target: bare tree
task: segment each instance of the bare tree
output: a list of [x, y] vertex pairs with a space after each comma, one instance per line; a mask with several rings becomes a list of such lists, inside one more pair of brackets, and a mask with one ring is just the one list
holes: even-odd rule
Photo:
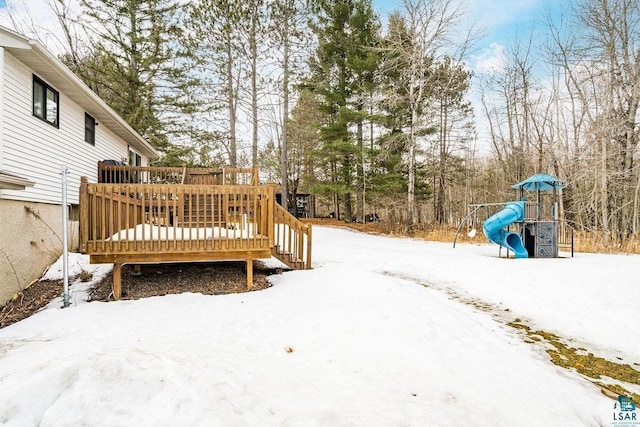
[[563, 71], [566, 76], [566, 89], [571, 95], [571, 103], [577, 150], [583, 153], [581, 167], [588, 168], [580, 195], [576, 193], [574, 210], [581, 211], [585, 225], [603, 229], [606, 242], [612, 235], [622, 240], [638, 232], [638, 169], [634, 165], [638, 153], [640, 90], [640, 6], [634, 0], [583, 0], [573, 11], [573, 20], [569, 22], [568, 31], [558, 25], [552, 26], [554, 38], [554, 61]]
[[[537, 120], [536, 113], [540, 96], [540, 91], [532, 74], [533, 60], [531, 39], [524, 45], [518, 41], [508, 50], [505, 62], [501, 70], [496, 70], [481, 77], [484, 82], [484, 89], [491, 93], [491, 100], [486, 92], [483, 95], [484, 112], [490, 125], [491, 138], [495, 154], [503, 166], [503, 172], [507, 180], [514, 183], [519, 182], [536, 169], [541, 173], [543, 166], [539, 163], [544, 143], [539, 141], [537, 145], [534, 141], [534, 124]], [[539, 159], [537, 167], [530, 161], [536, 154]], [[538, 146], [538, 153], [534, 154], [532, 147]]]
[[260, 71], [258, 62], [259, 54], [260, 37], [264, 34], [265, 15], [263, 9], [263, 0], [252, 0], [245, 3], [249, 17], [248, 24], [246, 30], [248, 56], [250, 57], [251, 101], [252, 147], [251, 165], [256, 168], [258, 161], [258, 135], [259, 123], [258, 108], [259, 104], [258, 83], [258, 79]]
[[280, 176], [282, 188], [282, 205], [287, 209], [289, 205], [289, 192], [288, 183], [289, 179], [288, 160], [290, 102], [292, 78], [300, 64], [298, 63], [300, 51], [305, 51], [308, 43], [305, 39], [307, 15], [307, 8], [305, 3], [299, 0], [274, 0], [270, 5], [270, 40], [275, 50], [281, 54], [276, 66], [281, 72], [281, 84], [278, 90], [278, 98], [280, 99], [282, 108], [280, 124], [281, 129], [279, 133], [280, 147]]
[[[397, 71], [401, 74], [397, 82], [405, 87], [390, 88], [392, 92], [404, 94], [409, 113], [407, 154], [408, 172], [407, 207], [406, 229], [412, 233], [416, 212], [415, 192], [416, 184], [416, 153], [423, 130], [428, 127], [425, 115], [425, 104], [430, 100], [432, 87], [436, 78], [433, 67], [446, 57], [452, 58], [454, 64], [460, 64], [468, 48], [477, 34], [474, 28], [468, 30], [465, 37], [460, 38], [461, 22], [464, 12], [462, 5], [455, 0], [402, 0], [403, 13], [399, 19], [404, 23], [395, 28], [407, 34], [389, 34], [383, 50], [384, 57], [383, 72]], [[395, 30], [390, 25], [390, 32]]]
[[203, 92], [208, 94], [206, 102], [212, 105], [212, 114], [215, 110], [222, 109], [226, 112], [226, 140], [225, 145], [227, 150], [229, 166], [236, 167], [238, 163], [237, 134], [239, 98], [241, 90], [240, 86], [246, 71], [246, 58], [244, 54], [238, 30], [245, 23], [246, 13], [241, 2], [231, 2], [223, 0], [202, 0], [189, 4], [188, 11], [193, 42], [191, 47], [201, 61], [202, 70]]

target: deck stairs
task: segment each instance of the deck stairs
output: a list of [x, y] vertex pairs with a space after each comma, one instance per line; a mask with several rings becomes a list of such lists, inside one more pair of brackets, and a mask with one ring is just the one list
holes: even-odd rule
[[274, 205], [274, 244], [271, 255], [293, 269], [307, 269], [311, 268], [311, 226], [299, 220], [278, 204]]

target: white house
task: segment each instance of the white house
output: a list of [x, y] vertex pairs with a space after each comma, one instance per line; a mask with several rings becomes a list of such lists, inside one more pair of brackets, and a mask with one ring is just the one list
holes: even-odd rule
[[134, 130], [56, 57], [41, 44], [0, 26], [0, 306], [18, 292], [38, 278], [46, 267], [59, 256], [62, 250], [62, 218], [61, 169], [64, 164], [68, 169], [68, 202], [70, 206], [70, 235], [77, 238], [77, 215], [78, 191], [81, 176], [87, 176], [91, 182], [97, 182], [97, 162], [103, 160], [115, 160], [145, 165], [159, 156], [152, 146]]

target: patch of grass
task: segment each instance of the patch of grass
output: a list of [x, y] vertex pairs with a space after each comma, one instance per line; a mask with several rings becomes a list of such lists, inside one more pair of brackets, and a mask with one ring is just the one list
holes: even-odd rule
[[628, 364], [616, 363], [589, 353], [583, 348], [575, 348], [568, 346], [555, 334], [540, 330], [533, 330], [519, 319], [507, 324], [516, 329], [522, 330], [526, 337], [525, 342], [537, 341], [549, 344], [553, 347], [546, 350], [552, 362], [558, 366], [575, 371], [589, 378], [602, 389], [610, 392], [605, 394], [609, 396], [618, 395], [625, 395], [631, 398], [636, 402], [640, 402], [640, 395], [630, 392], [620, 385], [604, 384], [598, 381], [605, 377], [631, 384], [640, 385], [640, 372]]
[[600, 387], [605, 395], [615, 400], [618, 396], [623, 395], [631, 398], [634, 402], [638, 402], [639, 395], [633, 393], [629, 393], [626, 389], [616, 384], [605, 384], [598, 382], [594, 382], [594, 384]]
[[82, 282], [88, 282], [92, 280], [93, 276], [93, 274], [83, 269], [82, 269], [79, 275], [78, 274], [78, 279]]
[[512, 322], [507, 323], [507, 325], [517, 329], [521, 329], [527, 332], [527, 334], [530, 330], [530, 327], [522, 323], [521, 324], [521, 319], [517, 318]]

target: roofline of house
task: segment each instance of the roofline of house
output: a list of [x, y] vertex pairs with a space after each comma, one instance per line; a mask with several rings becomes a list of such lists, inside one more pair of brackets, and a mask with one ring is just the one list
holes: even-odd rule
[[[122, 137], [123, 135], [129, 138], [122, 138], [129, 141], [137, 151], [151, 159], [158, 159], [160, 155], [157, 150], [136, 131], [121, 117], [102, 99], [97, 95], [75, 74], [59, 59], [49, 51], [37, 40], [28, 38], [4, 27], [0, 26], [0, 31], [11, 38], [12, 43], [3, 43], [4, 47], [10, 51], [14, 49], [31, 50], [37, 58], [50, 64], [53, 70], [59, 74], [69, 84], [90, 102], [94, 108], [111, 119], [121, 129], [111, 129]], [[44, 74], [47, 70], [35, 70]]]

